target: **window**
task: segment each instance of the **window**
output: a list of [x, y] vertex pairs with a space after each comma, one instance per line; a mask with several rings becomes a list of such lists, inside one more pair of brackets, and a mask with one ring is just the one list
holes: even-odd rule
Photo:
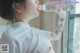
[[74, 13], [72, 14], [73, 13], [69, 14], [69, 23], [68, 26], [69, 24], [68, 31], [68, 42], [67, 46], [69, 46], [67, 48], [68, 52], [66, 53], [80, 53], [80, 7], [80, 0], [75, 0], [78, 2], [79, 2], [79, 3], [77, 3], [76, 2]]

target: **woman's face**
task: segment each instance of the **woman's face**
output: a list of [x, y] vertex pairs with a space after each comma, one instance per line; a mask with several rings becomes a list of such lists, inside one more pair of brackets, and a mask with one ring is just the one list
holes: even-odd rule
[[29, 20], [38, 16], [39, 15], [39, 11], [38, 8], [39, 2], [36, 0], [27, 0], [26, 3], [25, 7], [26, 5], [24, 12], [23, 10], [23, 15], [29, 19]]

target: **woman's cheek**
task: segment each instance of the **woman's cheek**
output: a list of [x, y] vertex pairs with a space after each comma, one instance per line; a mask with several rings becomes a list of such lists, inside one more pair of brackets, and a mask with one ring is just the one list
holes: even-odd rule
[[36, 7], [33, 5], [32, 5], [29, 10], [30, 14], [31, 15], [36, 17], [37, 15], [38, 17], [39, 12], [38, 12]]
[[37, 17], [39, 14], [39, 12], [37, 10], [37, 3], [36, 5], [34, 0], [30, 0], [32, 1], [29, 0], [29, 2], [28, 2], [26, 6], [27, 8], [26, 7], [26, 12], [29, 16], [33, 17]]

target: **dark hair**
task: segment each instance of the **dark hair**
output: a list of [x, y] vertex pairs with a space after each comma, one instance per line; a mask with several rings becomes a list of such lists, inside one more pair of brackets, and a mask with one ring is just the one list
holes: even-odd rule
[[13, 2], [18, 3], [23, 3], [27, 0], [0, 0], [0, 16], [4, 19], [8, 20], [12, 20], [14, 15], [13, 9], [12, 6]]

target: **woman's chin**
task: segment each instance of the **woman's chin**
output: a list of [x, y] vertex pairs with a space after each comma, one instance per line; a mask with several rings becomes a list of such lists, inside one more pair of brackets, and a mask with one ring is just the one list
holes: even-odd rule
[[39, 13], [35, 14], [37, 15], [31, 16], [30, 20], [38, 17], [39, 15]]
[[39, 12], [34, 13], [31, 17], [30, 15], [29, 20], [36, 18], [39, 16]]
[[35, 18], [39, 16], [39, 12], [38, 11], [34, 17]]

